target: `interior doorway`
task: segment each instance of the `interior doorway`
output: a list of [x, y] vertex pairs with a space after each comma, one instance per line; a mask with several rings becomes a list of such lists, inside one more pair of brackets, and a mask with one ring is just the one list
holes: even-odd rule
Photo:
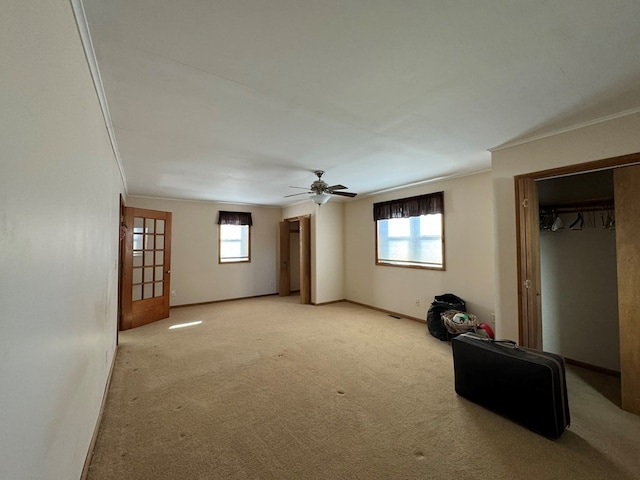
[[287, 296], [296, 291], [300, 291], [300, 304], [311, 304], [311, 276], [310, 243], [311, 239], [310, 232], [310, 215], [286, 219], [279, 224], [279, 296]]
[[637, 273], [640, 268], [640, 244], [637, 240], [640, 234], [640, 218], [635, 185], [640, 189], [640, 153], [522, 175], [515, 178], [517, 238], [517, 251], [520, 344], [535, 349], [543, 349], [540, 254], [540, 206], [536, 181], [610, 169], [614, 169], [614, 197], [616, 212], [616, 256], [619, 323], [619, 338], [622, 408], [640, 415], [640, 359], [634, 352], [640, 351], [640, 329], [634, 321], [631, 312], [640, 308]]

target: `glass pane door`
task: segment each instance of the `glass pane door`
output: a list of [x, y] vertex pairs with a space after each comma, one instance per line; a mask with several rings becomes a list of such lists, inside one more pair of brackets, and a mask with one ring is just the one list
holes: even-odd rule
[[133, 267], [132, 300], [137, 301], [163, 296], [165, 229], [165, 220], [153, 218], [140, 217], [136, 216], [134, 220], [133, 233]]

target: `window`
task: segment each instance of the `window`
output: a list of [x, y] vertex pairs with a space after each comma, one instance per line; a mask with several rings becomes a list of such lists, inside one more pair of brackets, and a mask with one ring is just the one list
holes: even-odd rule
[[379, 203], [374, 204], [374, 219], [376, 223], [376, 264], [444, 270], [444, 249], [443, 220], [444, 214], [443, 191], [431, 194]]
[[219, 263], [227, 263], [250, 262], [250, 228], [252, 224], [251, 212], [234, 212], [220, 211], [218, 220], [219, 228]]

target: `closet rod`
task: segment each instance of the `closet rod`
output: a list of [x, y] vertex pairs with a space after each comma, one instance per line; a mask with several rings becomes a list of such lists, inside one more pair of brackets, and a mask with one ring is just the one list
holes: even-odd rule
[[615, 210], [613, 199], [599, 200], [593, 200], [576, 202], [560, 203], [556, 204], [540, 205], [539, 209], [541, 213], [547, 212], [560, 213], [572, 213], [594, 211], [600, 211]]

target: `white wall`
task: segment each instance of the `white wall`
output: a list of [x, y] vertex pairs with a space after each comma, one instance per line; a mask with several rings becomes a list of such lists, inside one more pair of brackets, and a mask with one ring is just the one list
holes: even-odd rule
[[317, 208], [314, 236], [316, 240], [315, 261], [316, 268], [315, 273], [316, 284], [315, 303], [319, 304], [341, 300], [345, 299], [344, 288], [344, 207], [345, 203], [333, 200]]
[[515, 205], [514, 177], [523, 174], [640, 152], [640, 113], [636, 113], [523, 144], [498, 150], [492, 153], [492, 168], [495, 227], [496, 317], [497, 336], [515, 339], [519, 339], [518, 317]]
[[69, 1], [5, 0], [0, 18], [1, 115], [0, 129], [0, 297], [0, 479], [79, 479], [96, 423], [116, 343], [119, 194], [125, 190], [114, 158]]
[[[491, 176], [489, 172], [394, 191], [345, 203], [345, 283], [346, 299], [416, 318], [424, 319], [434, 296], [446, 293], [455, 293], [467, 302], [467, 309], [478, 316], [481, 321], [490, 322], [494, 306], [493, 277], [493, 262]], [[373, 203], [435, 192], [444, 190], [446, 271], [442, 271], [375, 265], [375, 224], [372, 213]], [[421, 303], [415, 306], [416, 299]]]
[[310, 215], [313, 223], [315, 221], [314, 219], [315, 215], [320, 207], [319, 207], [310, 201], [305, 201], [282, 208], [282, 220], [287, 219], [293, 218], [301, 216], [305, 216]]
[[[127, 200], [127, 206], [172, 212], [172, 234], [171, 289], [176, 294], [170, 298], [172, 306], [256, 296], [277, 293], [277, 270], [278, 224], [281, 214], [281, 208], [275, 208], [225, 204], [210, 202], [197, 202], [129, 196]], [[251, 212], [253, 221], [251, 229], [251, 263], [218, 264], [218, 210]]]

